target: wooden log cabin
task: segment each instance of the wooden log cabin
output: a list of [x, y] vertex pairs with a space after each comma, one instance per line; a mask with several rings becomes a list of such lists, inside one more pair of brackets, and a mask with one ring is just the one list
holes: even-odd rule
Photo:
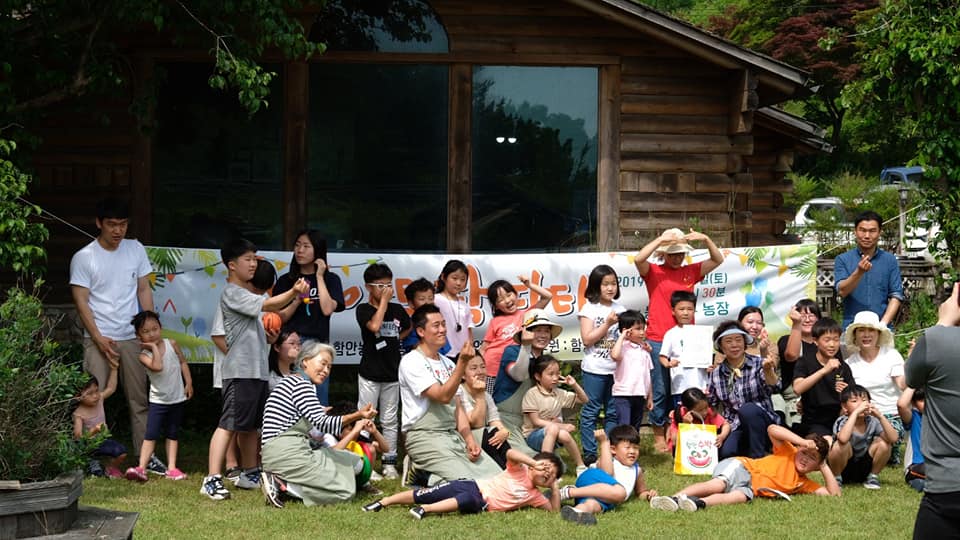
[[[290, 249], [294, 233], [306, 225], [323, 230], [333, 251], [441, 251], [452, 252], [557, 251], [633, 249], [668, 227], [702, 228], [723, 245], [782, 244], [785, 222], [792, 217], [781, 196], [792, 188], [785, 177], [796, 153], [829, 150], [817, 128], [771, 106], [811, 94], [813, 83], [803, 71], [735, 45], [681, 21], [626, 0], [400, 0], [402, 16], [357, 11], [365, 2], [339, 0], [297, 13], [314, 38], [330, 43], [327, 52], [304, 63], [269, 55], [263, 59], [276, 74], [268, 108], [249, 118], [232, 95], [213, 91], [205, 84], [211, 70], [208, 43], [174, 47], [160, 36], [140, 31], [124, 45], [135, 76], [129, 94], [52, 116], [39, 131], [44, 143], [35, 155], [31, 201], [95, 234], [92, 212], [97, 199], [114, 192], [132, 200], [131, 235], [152, 246], [215, 247], [230, 233], [240, 232], [265, 249]], [[70, 256], [89, 240], [71, 228], [50, 221], [48, 276], [51, 302], [68, 302], [67, 271]], [[144, 99], [144, 88], [156, 88], [155, 101]]]

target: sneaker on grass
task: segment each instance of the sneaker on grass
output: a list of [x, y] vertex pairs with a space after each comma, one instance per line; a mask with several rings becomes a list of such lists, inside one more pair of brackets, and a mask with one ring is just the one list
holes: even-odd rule
[[679, 510], [679, 501], [676, 497], [664, 496], [657, 496], [650, 499], [650, 507], [654, 509], [672, 512]]
[[243, 472], [235, 483], [236, 487], [240, 489], [251, 490], [260, 489], [260, 482], [261, 478], [259, 469], [254, 469], [250, 471]]
[[363, 512], [377, 512], [381, 511], [384, 507], [380, 499], [375, 501], [367, 504], [361, 507]]
[[167, 472], [165, 476], [167, 479], [177, 481], [186, 479], [187, 475], [178, 468], [174, 467], [167, 470]]
[[146, 467], [146, 471], [160, 476], [166, 476], [167, 470], [166, 466], [155, 454], [151, 454], [150, 458]]
[[870, 473], [867, 478], [865, 482], [863, 483], [863, 487], [869, 489], [873, 490], [877, 490], [881, 489], [881, 485], [880, 480], [877, 474]]
[[688, 496], [684, 494], [679, 494], [676, 499], [679, 509], [690, 512], [694, 512], [698, 510], [707, 507], [704, 501], [698, 497], [692, 496]]
[[221, 475], [220, 474], [205, 477], [200, 488], [200, 493], [207, 496], [213, 500], [222, 500], [230, 498], [230, 492], [224, 487]]
[[239, 467], [231, 467], [226, 470], [225, 475], [224, 475], [226, 479], [235, 484], [242, 474], [242, 469]]
[[399, 474], [394, 464], [384, 464], [382, 468], [382, 477], [386, 479], [393, 480], [399, 478]]
[[421, 506], [415, 506], [410, 509], [409, 512], [412, 516], [419, 520], [422, 520], [426, 512]]
[[264, 471], [260, 473], [260, 486], [265, 498], [266, 503], [277, 508], [284, 508], [284, 503], [282, 496], [284, 489], [277, 475]]
[[140, 467], [131, 467], [126, 470], [125, 475], [126, 479], [133, 481], [142, 482], [146, 482], [148, 479], [146, 471]]
[[566, 505], [561, 508], [561, 516], [564, 520], [583, 525], [596, 525], [597, 521], [596, 517], [593, 513], [581, 511], [571, 506]]

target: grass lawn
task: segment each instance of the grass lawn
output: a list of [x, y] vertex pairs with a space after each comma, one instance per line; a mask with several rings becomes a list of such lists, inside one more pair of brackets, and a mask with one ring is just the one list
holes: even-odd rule
[[[744, 505], [712, 508], [698, 513], [668, 513], [650, 509], [646, 502], [632, 500], [612, 512], [601, 516], [596, 527], [577, 526], [560, 520], [560, 515], [532, 509], [503, 514], [429, 516], [419, 523], [408, 514], [406, 508], [393, 507], [372, 515], [361, 512], [360, 505], [375, 498], [370, 496], [338, 506], [309, 508], [291, 501], [281, 510], [266, 506], [260, 492], [233, 489], [231, 500], [215, 502], [199, 494], [199, 485], [205, 470], [207, 437], [187, 433], [183, 435], [180, 466], [191, 478], [176, 483], [153, 476], [144, 486], [124, 480], [86, 479], [81, 504], [141, 513], [134, 535], [138, 538], [308, 538], [319, 539], [432, 538], [556, 538], [566, 540], [576, 538], [816, 538], [910, 538], [920, 496], [904, 484], [900, 468], [887, 467], [882, 474], [883, 489], [874, 492], [857, 485], [847, 486], [841, 498], [798, 496], [792, 502], [763, 500]], [[669, 457], [651, 454], [652, 439], [644, 437], [640, 462], [647, 472], [648, 485], [666, 495], [702, 478], [674, 476]], [[378, 485], [388, 494], [400, 489], [398, 481], [383, 481]], [[570, 473], [561, 483], [573, 483]]]

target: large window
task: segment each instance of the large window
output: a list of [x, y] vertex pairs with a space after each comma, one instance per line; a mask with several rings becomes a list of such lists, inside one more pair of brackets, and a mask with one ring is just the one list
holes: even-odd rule
[[[235, 94], [211, 89], [206, 82], [213, 69], [209, 64], [176, 63], [156, 66], [161, 81], [156, 112], [157, 130], [153, 139], [153, 243], [166, 246], [219, 248], [231, 235], [241, 234], [263, 248], [281, 248], [283, 244], [281, 211], [282, 195], [282, 84], [277, 76], [272, 85], [270, 107], [260, 111], [251, 118], [239, 104]], [[281, 66], [266, 66], [270, 71], [279, 72]]]
[[333, 250], [443, 250], [445, 246], [447, 215], [447, 128], [448, 106], [447, 67], [440, 65], [369, 65], [313, 64], [310, 69], [310, 120], [309, 127], [307, 217], [309, 225], [322, 231]]
[[550, 67], [476, 66], [473, 77], [473, 134], [472, 139], [473, 187], [472, 246], [474, 251], [533, 250], [568, 251], [596, 246], [596, 231], [598, 70], [594, 68]]

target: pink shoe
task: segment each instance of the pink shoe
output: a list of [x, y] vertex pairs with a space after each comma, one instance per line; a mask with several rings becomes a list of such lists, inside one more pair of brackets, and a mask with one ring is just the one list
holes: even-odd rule
[[171, 480], [182, 480], [187, 478], [187, 475], [177, 468], [175, 467], [167, 470], [165, 477]]
[[114, 479], [118, 479], [123, 477], [123, 473], [115, 467], [111, 467], [109, 466], [105, 468], [105, 475], [109, 478]]
[[129, 467], [126, 472], [125, 475], [128, 480], [142, 482], [146, 482], [148, 479], [147, 475], [144, 469], [140, 467]]

